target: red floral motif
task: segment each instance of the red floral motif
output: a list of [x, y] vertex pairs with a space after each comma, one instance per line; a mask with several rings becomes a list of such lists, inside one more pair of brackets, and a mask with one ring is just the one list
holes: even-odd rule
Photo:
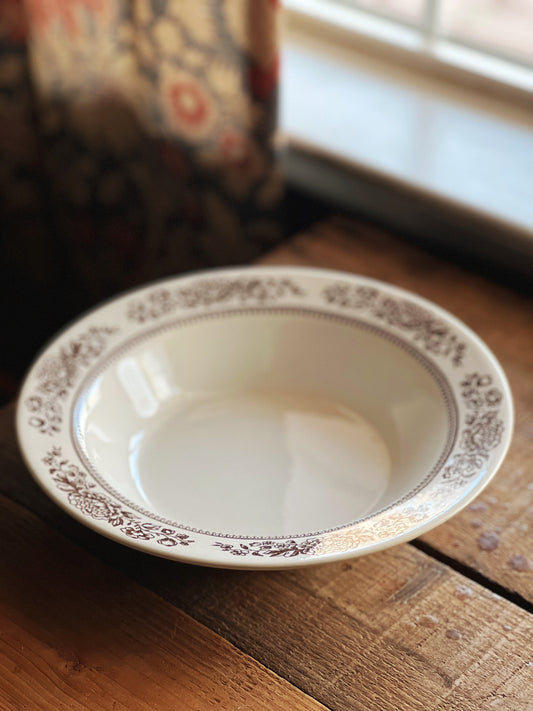
[[219, 144], [223, 158], [228, 165], [240, 171], [245, 171], [249, 168], [252, 161], [251, 145], [249, 140], [244, 134], [228, 131], [223, 133], [219, 139]]
[[206, 95], [198, 84], [191, 80], [187, 79], [183, 79], [172, 83], [169, 88], [169, 98], [173, 114], [176, 121], [188, 127], [197, 127], [203, 124], [208, 118], [210, 111], [210, 106]]
[[27, 37], [27, 21], [24, 0], [1, 0], [0, 5], [0, 36], [4, 36], [14, 42], [21, 42]]
[[30, 16], [38, 31], [42, 31], [46, 29], [53, 23], [57, 21], [66, 29], [71, 36], [77, 36], [82, 30], [82, 25], [80, 22], [81, 10], [96, 15], [105, 12], [106, 4], [105, 0], [27, 0], [28, 9]]
[[237, 131], [225, 130], [218, 139], [218, 149], [221, 159], [225, 185], [233, 195], [245, 195], [249, 190], [251, 182], [261, 178], [264, 173], [264, 156], [256, 143], [245, 133]]

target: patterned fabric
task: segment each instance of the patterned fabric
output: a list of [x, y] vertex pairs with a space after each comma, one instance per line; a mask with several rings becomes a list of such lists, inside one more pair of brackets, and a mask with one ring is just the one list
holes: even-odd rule
[[67, 291], [71, 304], [83, 305], [153, 277], [193, 268], [250, 260], [280, 236], [277, 211], [282, 193], [274, 146], [278, 68], [277, 26], [279, 13], [277, 0], [0, 0], [0, 214], [3, 229], [0, 245], [0, 265], [20, 283], [29, 284], [32, 295], [61, 301]]

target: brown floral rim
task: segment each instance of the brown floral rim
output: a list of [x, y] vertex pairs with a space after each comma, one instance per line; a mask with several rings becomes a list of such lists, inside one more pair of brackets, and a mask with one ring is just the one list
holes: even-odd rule
[[[241, 539], [235, 544], [219, 540], [210, 545], [235, 557], [290, 558], [322, 554], [341, 540], [358, 545], [370, 535], [370, 530], [359, 531], [358, 524], [365, 524], [375, 517], [381, 521], [385, 512], [419, 493], [440, 471], [439, 496], [443, 485], [459, 488], [465, 486], [489, 465], [492, 453], [501, 444], [506, 428], [500, 412], [504, 393], [494, 385], [493, 375], [471, 372], [460, 381], [461, 399], [465, 410], [459, 443], [454, 441], [431, 474], [412, 492], [390, 506], [363, 519], [319, 534], [335, 533], [324, 538], [309, 533], [288, 537], [247, 537], [196, 531], [219, 537]], [[434, 316], [431, 311], [405, 298], [391, 296], [374, 285], [349, 283], [334, 279], [312, 298], [343, 310], [357, 311], [408, 337], [413, 346], [391, 333], [367, 322], [333, 313], [315, 312], [339, 320], [347, 320], [379, 332], [408, 350], [433, 374], [441, 371], [422, 355], [423, 350], [433, 358], [445, 358], [455, 367], [463, 366], [467, 352], [467, 345], [444, 320]], [[302, 311], [309, 313], [312, 309], [298, 308], [297, 303], [307, 300], [308, 293], [293, 279], [255, 276], [251, 277], [204, 277], [187, 286], [153, 288], [142, 298], [127, 301], [126, 319], [139, 325], [164, 318], [176, 311], [208, 307], [210, 311], [204, 316], [219, 317], [221, 313], [209, 307], [225, 304], [232, 307], [231, 313], [252, 309]], [[90, 465], [86, 471], [64, 458], [61, 446], [54, 445], [42, 458], [55, 484], [66, 496], [67, 502], [84, 516], [106, 523], [133, 541], [154, 542], [163, 547], [188, 546], [195, 543], [195, 539], [177, 529], [186, 528], [161, 519], [159, 523], [143, 520], [143, 515], [155, 519], [153, 513], [133, 507], [104, 483]], [[30, 427], [43, 435], [54, 436], [61, 434], [63, 422], [63, 407], [83, 373], [100, 359], [113, 337], [120, 329], [116, 326], [93, 326], [60, 346], [56, 353], [44, 357], [36, 371], [37, 383], [34, 391], [24, 401]], [[419, 522], [425, 518], [429, 501], [421, 500], [411, 512]], [[288, 299], [291, 306], [269, 309], [264, 307]], [[388, 512], [386, 522], [399, 515]], [[107, 493], [100, 492], [93, 476]], [[455, 401], [449, 392], [457, 416]]]
[[498, 416], [498, 410], [503, 398], [501, 391], [493, 385], [492, 376], [473, 373], [465, 377], [461, 384], [463, 401], [466, 405], [465, 428], [462, 432], [460, 444], [460, 451], [454, 454], [444, 470], [443, 479], [456, 485], [463, 485], [480, 471], [490, 457], [490, 452], [500, 444], [504, 430], [503, 420]]
[[[193, 309], [232, 304], [240, 306], [273, 304], [288, 297], [306, 298], [307, 294], [293, 279], [255, 276], [246, 278], [204, 277], [187, 286], [162, 286], [151, 290], [144, 297], [128, 301], [126, 313], [128, 320], [141, 324], [168, 316], [179, 309]], [[408, 333], [414, 342], [434, 356], [450, 357], [455, 366], [462, 365], [467, 346], [446, 323], [432, 315], [430, 311], [404, 298], [395, 298], [383, 293], [376, 287], [354, 285], [336, 281], [323, 287], [321, 297], [327, 304], [368, 314], [390, 326]], [[118, 327], [92, 327], [60, 348], [57, 354], [44, 360], [37, 375], [39, 382], [36, 393], [27, 399], [26, 406], [31, 413], [29, 424], [44, 434], [53, 435], [59, 432], [63, 421], [62, 403], [84, 369], [97, 359], [107, 347], [109, 337], [118, 331]]]
[[93, 382], [113, 363], [135, 347], [159, 334], [202, 321], [243, 315], [252, 313], [256, 315], [297, 315], [328, 320], [363, 329], [391, 342], [414, 358], [429, 374], [435, 382], [442, 396], [448, 419], [448, 432], [446, 441], [440, 454], [434, 465], [420, 482], [403, 496], [384, 508], [360, 518], [338, 526], [318, 531], [311, 531], [291, 534], [291, 538], [314, 537], [337, 531], [349, 525], [355, 525], [404, 503], [415, 496], [431, 482], [442, 469], [455, 445], [458, 431], [458, 416], [456, 403], [448, 381], [439, 368], [430, 361], [423, 353], [401, 338], [381, 328], [361, 320], [354, 316], [340, 315], [304, 308], [277, 307], [243, 308], [226, 311], [217, 311], [168, 322], [137, 335], [110, 352], [105, 357], [85, 380], [81, 383], [73, 400], [77, 404], [73, 409], [71, 420], [70, 437], [77, 455], [84, 467], [92, 477], [108, 494], [142, 515], [163, 523], [191, 533], [220, 538], [242, 540], [285, 540], [286, 536], [264, 536], [235, 534], [201, 529], [168, 519], [142, 507], [124, 496], [105, 479], [91, 461], [86, 450], [83, 434], [79, 425], [81, 406]]
[[[180, 533], [174, 528], [145, 521], [138, 515], [117, 504], [112, 497], [99, 492], [87, 473], [64, 458], [60, 447], [53, 447], [43, 460], [58, 489], [67, 493], [68, 503], [90, 518], [106, 522], [130, 539], [141, 541], [154, 541], [163, 547], [187, 546], [196, 542], [188, 534]], [[462, 383], [463, 391], [462, 395], [467, 407], [471, 410], [466, 419], [467, 427], [463, 432], [461, 443], [462, 451], [453, 455], [450, 463], [444, 470], [443, 479], [463, 484], [476, 474], [490, 456], [490, 451], [499, 445], [503, 431], [503, 422], [497, 416], [496, 409], [502, 401], [502, 393], [492, 386], [492, 376], [473, 373], [465, 378]], [[322, 537], [291, 537], [247, 540], [238, 544], [216, 541], [213, 546], [235, 557], [247, 557], [290, 558], [316, 555], [322, 543]]]
[[[152, 540], [164, 547], [185, 546], [193, 544], [194, 540], [188, 534], [180, 533], [174, 528], [143, 521], [141, 516], [125, 509], [114, 502], [112, 497], [99, 493], [86, 472], [62, 457], [61, 447], [54, 447], [43, 460], [57, 487], [68, 494], [67, 501], [83, 514], [97, 520], [105, 521], [131, 539], [147, 541]], [[462, 485], [479, 472], [490, 456], [490, 452], [500, 444], [504, 429], [503, 422], [497, 415], [497, 409], [502, 400], [502, 392], [493, 386], [492, 376], [474, 373], [467, 376], [462, 382], [462, 397], [468, 410], [465, 422], [467, 426], [461, 436], [461, 451], [453, 455], [443, 474], [443, 480]], [[247, 557], [290, 558], [316, 555], [322, 545], [323, 538], [305, 535], [288, 538], [251, 539], [244, 536], [224, 536], [247, 541], [236, 544], [218, 541], [211, 545], [235, 557]], [[332, 531], [339, 531], [347, 526], [340, 526]], [[348, 527], [355, 526], [357, 521]]]
[[56, 354], [46, 357], [37, 371], [38, 384], [34, 393], [26, 399], [25, 404], [30, 413], [28, 423], [42, 434], [52, 436], [60, 432], [63, 420], [62, 404], [66, 399], [69, 392], [74, 386], [84, 369], [88, 368], [104, 351], [108, 345], [109, 337], [117, 332], [119, 328], [104, 326], [102, 327], [92, 327], [67, 343], [61, 346]]
[[87, 473], [80, 468], [63, 457], [61, 447], [53, 447], [43, 459], [43, 463], [47, 466], [54, 482], [59, 490], [66, 492], [68, 503], [84, 515], [94, 519], [106, 522], [129, 538], [136, 540], [154, 540], [159, 546], [172, 547], [179, 545], [187, 546], [194, 542], [187, 534], [180, 533], [172, 528], [143, 521], [140, 516], [121, 507], [110, 497], [99, 492]]
[[321, 538], [309, 538], [302, 541], [297, 541], [291, 537], [291, 539], [281, 540], [275, 539], [256, 541], [234, 545], [218, 541], [212, 545], [232, 555], [241, 557], [251, 555], [257, 557], [266, 557], [275, 558], [277, 557], [290, 558], [302, 555], [313, 555], [321, 542]]
[[394, 298], [387, 294], [383, 294], [378, 288], [367, 286], [355, 286], [351, 284], [335, 282], [323, 288], [322, 295], [327, 303], [341, 308], [365, 312], [388, 325], [409, 333], [413, 341], [418, 344], [425, 350], [435, 356], [450, 358], [454, 366], [460, 366], [463, 362], [467, 345], [454, 333], [452, 328], [439, 319], [434, 317], [428, 310], [406, 299]]
[[232, 303], [242, 306], [253, 304], [261, 305], [274, 303], [281, 299], [292, 296], [303, 297], [307, 294], [290, 278], [262, 278], [258, 277], [244, 278], [218, 278], [203, 278], [188, 286], [163, 287], [155, 289], [142, 299], [134, 299], [128, 304], [127, 313], [128, 319], [140, 324], [169, 315], [180, 309], [226, 305]]
[[[305, 293], [292, 279], [271, 277], [227, 278], [223, 277], [209, 278], [205, 277], [188, 286], [175, 288], [163, 287], [154, 288], [142, 299], [131, 299], [127, 306], [127, 319], [140, 324], [169, 315], [179, 308], [186, 309], [233, 303], [240, 305], [274, 303], [288, 296], [305, 297]], [[37, 373], [38, 384], [35, 393], [26, 399], [25, 404], [30, 413], [28, 423], [42, 434], [52, 436], [60, 432], [63, 421], [62, 404], [84, 370], [99, 358], [108, 346], [109, 338], [119, 331], [119, 327], [99, 326], [90, 328], [60, 347], [57, 353], [44, 359]]]

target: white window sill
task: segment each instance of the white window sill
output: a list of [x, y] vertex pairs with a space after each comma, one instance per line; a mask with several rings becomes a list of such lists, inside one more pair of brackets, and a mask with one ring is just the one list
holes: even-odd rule
[[382, 182], [433, 206], [493, 228], [493, 240], [506, 239], [514, 250], [533, 259], [533, 111], [526, 107], [513, 107], [494, 98], [476, 96], [475, 90], [451, 86], [439, 78], [415, 77], [406, 70], [332, 42], [308, 31], [289, 26], [284, 45], [281, 109], [281, 125], [291, 148], [286, 166], [290, 179], [311, 190], [346, 205], [352, 203], [357, 209], [361, 175], [376, 183]]

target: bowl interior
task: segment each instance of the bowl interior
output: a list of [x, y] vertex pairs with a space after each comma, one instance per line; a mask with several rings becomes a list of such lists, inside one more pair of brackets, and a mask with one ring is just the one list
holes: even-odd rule
[[196, 530], [239, 536], [304, 535], [343, 526], [388, 506], [414, 492], [437, 471], [451, 449], [455, 435], [455, 405], [444, 376], [411, 346], [377, 329], [353, 320], [310, 311], [254, 309], [211, 315], [175, 323], [133, 339], [109, 357], [80, 387], [73, 411], [73, 430], [78, 452], [100, 482], [135, 510], [152, 512], [156, 518]]

